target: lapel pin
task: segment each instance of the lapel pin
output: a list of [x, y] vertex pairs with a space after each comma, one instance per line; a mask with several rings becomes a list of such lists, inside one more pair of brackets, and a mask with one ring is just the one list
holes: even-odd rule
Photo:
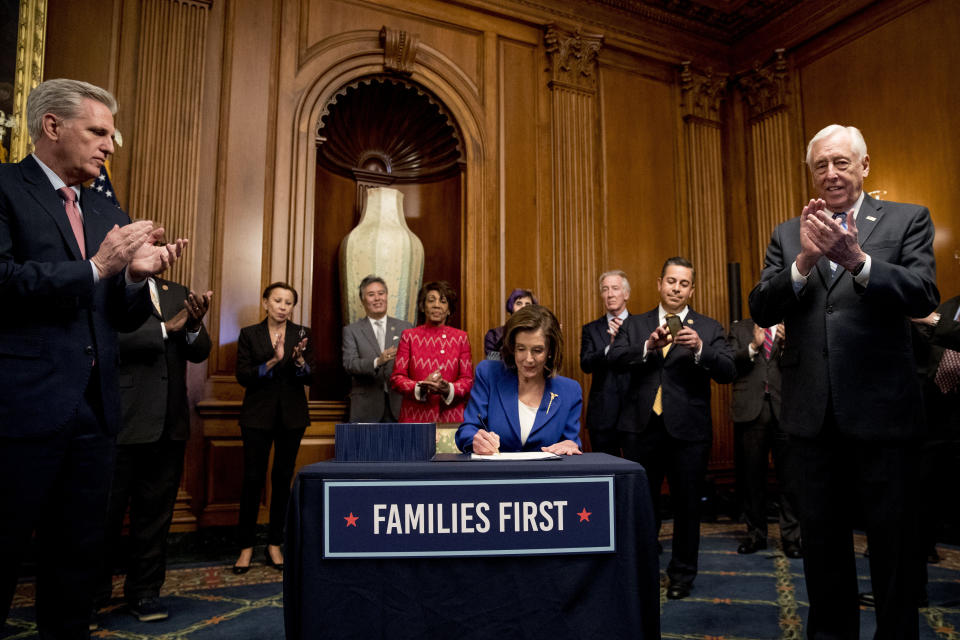
[[549, 413], [553, 400], [558, 397], [558, 394], [554, 393], [555, 392], [550, 392], [550, 400], [548, 404], [548, 406], [545, 413]]
[[168, 285], [164, 284], [161, 286], [162, 290], [167, 291], [169, 289]]
[[868, 221], [875, 222], [877, 218], [871, 215], [867, 215], [866, 218]]
[[687, 324], [690, 325], [691, 325], [695, 322], [694, 321], [692, 318], [688, 318], [687, 320]]

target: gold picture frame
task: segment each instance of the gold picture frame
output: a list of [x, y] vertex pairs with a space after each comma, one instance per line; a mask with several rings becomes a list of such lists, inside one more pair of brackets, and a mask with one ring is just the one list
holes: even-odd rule
[[[19, 0], [16, 20], [4, 20], [2, 41], [6, 48], [0, 55], [4, 56], [3, 72], [0, 78], [0, 162], [17, 162], [31, 152], [32, 147], [26, 125], [26, 104], [29, 93], [41, 81], [43, 74], [44, 50], [47, 8], [47, 0]], [[7, 13], [12, 13], [12, 8], [17, 4], [17, 0], [1, 0], [6, 6], [2, 9]], [[11, 50], [14, 28], [16, 33], [15, 50]], [[14, 62], [13, 77], [9, 77], [10, 61]], [[8, 96], [9, 92], [12, 84], [12, 95]]]

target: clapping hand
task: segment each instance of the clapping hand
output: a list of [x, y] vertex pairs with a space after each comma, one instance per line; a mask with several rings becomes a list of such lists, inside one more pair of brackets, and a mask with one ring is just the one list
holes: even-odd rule
[[303, 337], [294, 348], [292, 355], [292, 359], [296, 365], [296, 366], [301, 368], [306, 365], [303, 353], [308, 342], [308, 337]]

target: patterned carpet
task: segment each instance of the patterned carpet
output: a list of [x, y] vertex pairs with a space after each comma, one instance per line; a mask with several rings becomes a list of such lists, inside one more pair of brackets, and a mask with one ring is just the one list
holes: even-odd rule
[[[802, 639], [807, 606], [801, 560], [789, 560], [775, 547], [746, 557], [735, 553], [742, 524], [703, 524], [699, 574], [691, 597], [677, 602], [665, 599], [666, 579], [661, 575], [661, 621], [663, 638], [689, 640], [739, 640]], [[127, 612], [119, 597], [122, 577], [115, 577], [115, 603], [101, 618], [101, 626], [91, 637], [136, 640], [266, 640], [283, 637], [282, 590], [279, 573], [260, 562], [247, 575], [234, 576], [223, 562], [174, 566], [169, 572], [162, 596], [171, 613], [169, 620], [142, 624]], [[929, 567], [930, 581], [928, 589], [931, 606], [921, 611], [921, 639], [960, 639], [960, 547], [938, 546], [942, 561]], [[37, 638], [33, 617], [33, 583], [27, 581], [19, 586], [9, 621], [0, 632], [2, 640]], [[873, 609], [861, 609], [861, 638], [872, 638], [875, 627]], [[669, 559], [671, 523], [666, 521], [660, 538], [665, 548], [660, 560], [663, 567]], [[858, 557], [862, 591], [869, 590], [867, 559]], [[854, 544], [861, 553], [865, 545], [864, 536], [858, 535]], [[771, 524], [771, 542], [777, 539], [777, 528]]]

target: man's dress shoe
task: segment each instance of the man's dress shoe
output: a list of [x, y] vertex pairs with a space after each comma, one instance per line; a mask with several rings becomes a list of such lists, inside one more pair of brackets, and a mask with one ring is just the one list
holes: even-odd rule
[[746, 539], [738, 546], [737, 551], [740, 554], [752, 554], [759, 550], [767, 549], [767, 543], [765, 538], [751, 538]]
[[689, 596], [692, 586], [687, 584], [677, 583], [671, 583], [667, 590], [666, 595], [668, 599], [676, 600], [685, 598]]
[[803, 557], [801, 547], [799, 543], [791, 542], [783, 542], [783, 550], [784, 554], [789, 558], [798, 559]]

